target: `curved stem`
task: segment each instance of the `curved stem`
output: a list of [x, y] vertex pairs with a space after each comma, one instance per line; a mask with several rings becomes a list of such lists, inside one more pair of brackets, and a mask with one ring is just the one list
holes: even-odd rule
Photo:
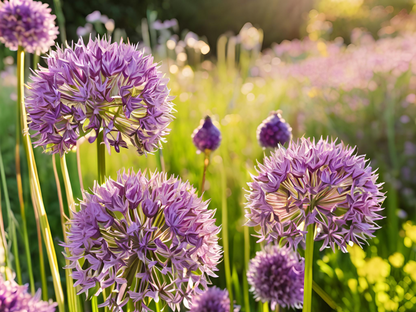
[[209, 165], [209, 159], [210, 153], [211, 151], [207, 149], [204, 154], [205, 155], [204, 162], [204, 166], [202, 180], [200, 190], [200, 194], [202, 195], [204, 191], [206, 175], [206, 172]]
[[34, 206], [37, 209], [41, 224], [41, 231], [46, 248], [54, 286], [56, 299], [58, 306], [60, 312], [65, 312], [64, 297], [61, 284], [59, 269], [57, 261], [56, 253], [50, 228], [46, 212], [43, 201], [39, 179], [31, 140], [29, 135], [26, 112], [26, 108], [24, 102], [24, 49], [19, 46], [17, 56], [18, 99], [21, 111], [23, 132], [23, 142], [26, 152], [29, 172], [30, 188], [35, 201]]
[[314, 241], [315, 223], [308, 225], [307, 230], [306, 239], [305, 262], [304, 288], [304, 293], [303, 312], [311, 312], [312, 306], [312, 292], [313, 270], [313, 261]]

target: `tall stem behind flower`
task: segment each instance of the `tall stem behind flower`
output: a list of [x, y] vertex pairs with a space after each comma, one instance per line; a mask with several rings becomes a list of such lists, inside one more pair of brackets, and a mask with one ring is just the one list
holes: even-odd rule
[[230, 311], [234, 311], [233, 291], [232, 286], [232, 282], [230, 266], [229, 238], [228, 235], [228, 214], [227, 201], [226, 190], [227, 186], [226, 175], [224, 164], [222, 159], [221, 164], [221, 183], [222, 205], [222, 233], [224, 253], [224, 262], [226, 281], [227, 288], [229, 293], [230, 303]]
[[58, 306], [60, 312], [65, 312], [64, 298], [60, 278], [58, 263], [48, 220], [43, 201], [40, 185], [31, 139], [28, 132], [26, 109], [24, 102], [24, 57], [25, 53], [23, 48], [19, 45], [17, 56], [18, 101], [21, 110], [23, 133], [24, 133], [23, 142], [26, 152], [29, 171], [30, 189], [35, 201], [34, 206], [37, 210], [40, 220], [42, 231], [42, 233], [46, 248], [54, 286], [56, 299]]
[[[75, 205], [74, 199], [73, 198], [72, 189], [66, 164], [65, 155], [63, 155], [61, 159], [61, 170], [62, 172], [68, 206], [68, 210], [71, 216]], [[63, 205], [62, 195], [60, 183], [56, 165], [55, 155], [52, 155], [54, 175], [57, 188], [58, 197], [61, 216], [61, 225], [62, 227], [64, 240], [66, 244], [68, 243], [66, 231], [66, 226], [65, 215]], [[67, 283], [66, 284], [68, 299], [68, 306], [70, 312], [77, 312], [78, 310], [76, 291], [73, 285], [73, 281], [70, 270], [66, 269], [65, 274]], [[66, 267], [70, 264], [69, 260], [65, 259]]]
[[67, 40], [66, 36], [65, 19], [62, 8], [60, 0], [54, 0], [54, 5], [58, 22], [60, 35], [62, 43], [65, 44], [66, 40]]
[[[16, 221], [12, 212], [8, 193], [7, 187], [4, 167], [1, 153], [0, 149], [0, 172], [1, 182], [3, 189], [5, 199], [7, 215], [8, 219], [9, 237], [11, 241], [14, 255], [16, 269], [15, 267], [18, 282], [20, 279], [20, 285], [22, 282], [21, 271], [20, 266], [18, 250], [16, 230]], [[12, 261], [8, 261], [9, 268], [12, 269], [11, 262]], [[5, 239], [4, 242], [5, 246], [7, 249], [7, 243]]]
[[[102, 131], [98, 134], [97, 139], [97, 160], [98, 178], [98, 182], [101, 186], [105, 181], [106, 170], [105, 161], [105, 145], [101, 143], [103, 143], [103, 131]], [[94, 312], [98, 311], [98, 307], [97, 298], [98, 297], [94, 296], [92, 298], [92, 308]], [[105, 302], [106, 299], [106, 294], [104, 289], [102, 295]], [[108, 311], [108, 307], [106, 305], [105, 310], [106, 312]]]
[[210, 158], [210, 153], [211, 151], [207, 149], [204, 153], [205, 157], [204, 158], [204, 165], [202, 179], [200, 190], [200, 194], [202, 195], [204, 191], [205, 188], [206, 172], [210, 162], [209, 156]]
[[311, 312], [312, 308], [312, 294], [313, 272], [313, 261], [314, 241], [315, 223], [313, 223], [309, 225], [308, 224], [306, 238], [305, 263], [305, 267], [304, 288], [304, 293], [303, 312]]

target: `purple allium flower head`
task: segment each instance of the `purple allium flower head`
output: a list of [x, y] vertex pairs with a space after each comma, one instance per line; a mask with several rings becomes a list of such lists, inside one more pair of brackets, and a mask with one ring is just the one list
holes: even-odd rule
[[34, 71], [30, 85], [31, 92], [26, 101], [30, 122], [29, 127], [38, 138], [35, 145], [45, 147], [47, 152], [63, 154], [75, 146], [78, 139], [93, 131], [96, 134], [89, 137], [89, 141], [93, 142], [100, 131], [103, 131], [104, 141], [109, 150], [112, 145], [118, 153], [121, 147], [127, 147], [127, 143], [132, 143], [140, 154], [155, 151], [169, 132], [168, 126], [172, 119], [171, 113], [173, 109], [167, 86], [168, 81], [159, 71], [151, 55], [146, 55], [134, 45], [123, 43], [111, 43], [111, 40], [97, 38], [85, 45], [82, 39], [72, 46], [62, 49], [58, 47], [57, 51], [52, 51], [47, 58], [48, 67]]
[[[205, 291], [200, 294], [197, 294], [192, 297], [192, 302], [191, 307], [189, 312], [230, 312], [230, 303], [229, 294], [227, 290], [222, 290], [215, 286], [209, 288]], [[233, 311], [237, 312], [241, 309], [237, 306], [235, 306]]]
[[56, 304], [51, 302], [45, 302], [40, 300], [40, 289], [35, 296], [31, 296], [27, 291], [28, 286], [22, 286], [18, 285], [15, 281], [5, 281], [0, 275], [0, 311], [5, 312], [23, 312], [21, 311], [30, 312], [54, 312], [55, 310]]
[[329, 246], [334, 250], [337, 244], [345, 253], [347, 245], [354, 243], [361, 246], [379, 227], [375, 222], [383, 218], [378, 213], [383, 209], [381, 205], [385, 198], [381, 190], [382, 183], [377, 183], [378, 176], [372, 169], [363, 156], [358, 156], [354, 153], [355, 149], [333, 141], [321, 139], [317, 142], [304, 138], [296, 141], [291, 141], [287, 149], [281, 146], [273, 152], [270, 157], [266, 157], [263, 164], [259, 164], [257, 169], [258, 175], [253, 177], [253, 182], [249, 183], [247, 210], [248, 226], [259, 226], [258, 234], [260, 240], [280, 242], [296, 248], [300, 242], [304, 242], [307, 226], [316, 223], [315, 241], [323, 241], [321, 250]]
[[39, 54], [47, 52], [52, 45], [54, 45], [54, 41], [57, 37], [58, 29], [55, 25], [55, 15], [51, 15], [51, 9], [45, 4], [39, 1], [27, 0], [6, 0], [0, 3], [0, 42], [4, 43], [10, 50], [17, 50], [18, 46], [22, 46], [26, 52]]
[[205, 118], [201, 120], [200, 126], [193, 131], [192, 137], [194, 145], [198, 148], [198, 153], [205, 152], [206, 149], [211, 151], [215, 150], [219, 147], [221, 140], [221, 133], [219, 129], [214, 125], [210, 117], [206, 116]]
[[273, 311], [278, 303], [281, 307], [301, 308], [303, 304], [304, 278], [304, 259], [300, 257], [297, 253], [287, 248], [282, 248], [272, 245], [267, 245], [263, 251], [257, 252], [255, 257], [250, 261], [249, 268], [247, 275], [248, 282], [251, 286], [251, 290], [254, 294], [257, 301], [268, 302], [271, 304], [271, 308]]
[[[165, 173], [155, 173], [148, 179], [144, 173], [129, 172], [119, 172], [117, 181], [110, 179], [101, 185], [95, 184], [91, 194], [85, 191], [80, 207], [80, 211], [75, 213], [70, 222], [68, 237], [69, 242], [66, 246], [69, 250], [67, 257], [71, 263], [67, 268], [73, 270], [72, 276], [76, 281], [75, 286], [80, 286], [81, 293], [85, 292], [90, 297], [98, 294], [105, 288], [110, 293], [106, 301], [99, 306], [109, 306], [112, 311], [119, 311], [130, 300], [134, 301], [135, 311], [149, 311], [147, 305], [148, 299], [159, 300], [169, 305], [172, 310], [179, 310], [180, 302], [189, 302], [194, 293], [206, 289], [210, 278], [216, 276], [214, 272], [221, 257], [221, 249], [218, 243], [218, 235], [220, 228], [215, 225], [214, 210], [207, 210], [208, 202], [198, 197], [194, 188], [172, 176], [168, 179]], [[85, 261], [82, 267], [78, 262]]]
[[257, 138], [261, 146], [265, 148], [276, 148], [279, 144], [283, 145], [291, 139], [291, 133], [292, 129], [289, 124], [285, 122], [281, 115], [281, 110], [271, 112], [267, 118], [258, 126], [257, 131]]

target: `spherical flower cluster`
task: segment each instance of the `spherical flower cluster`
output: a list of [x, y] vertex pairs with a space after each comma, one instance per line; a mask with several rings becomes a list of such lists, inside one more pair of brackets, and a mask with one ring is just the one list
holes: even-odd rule
[[221, 249], [218, 243], [219, 227], [215, 226], [214, 210], [207, 210], [208, 203], [198, 197], [194, 188], [172, 176], [168, 179], [166, 174], [156, 173], [149, 178], [139, 171], [137, 174], [133, 172], [119, 172], [117, 181], [110, 179], [102, 185], [95, 184], [92, 194], [85, 192], [80, 207], [80, 211], [75, 213], [70, 222], [67, 247], [69, 251], [67, 258], [71, 263], [67, 268], [73, 270], [74, 286], [80, 286], [81, 293], [85, 292], [89, 297], [99, 294], [103, 289], [107, 289], [107, 300], [99, 306], [108, 306], [111, 310], [121, 311], [122, 307], [130, 300], [134, 303], [135, 311], [149, 311], [148, 302], [161, 300], [163, 304], [167, 304], [173, 311], [178, 310], [182, 300], [189, 301], [194, 293], [206, 289], [209, 282], [209, 277], [215, 277], [216, 267], [221, 258]]
[[261, 146], [265, 148], [275, 148], [279, 146], [279, 145], [283, 145], [291, 139], [291, 133], [292, 129], [289, 124], [285, 122], [281, 115], [281, 111], [275, 111], [270, 113], [268, 117], [258, 126], [257, 131], [257, 138]]
[[55, 15], [51, 15], [51, 9], [45, 4], [39, 1], [27, 0], [6, 0], [0, 3], [0, 41], [12, 50], [17, 50], [19, 46], [23, 47], [26, 52], [39, 54], [47, 52], [52, 45], [54, 45], [54, 41], [57, 37], [58, 29], [55, 25]]
[[[191, 305], [190, 312], [230, 312], [230, 303], [229, 294], [227, 290], [222, 290], [215, 286], [209, 288], [201, 294], [195, 295], [193, 296]], [[240, 311], [239, 307], [235, 306], [233, 311], [236, 312]]]
[[267, 245], [264, 250], [256, 253], [256, 257], [250, 261], [247, 277], [249, 283], [257, 301], [268, 302], [271, 304], [271, 309], [274, 311], [277, 304], [283, 307], [301, 308], [303, 304], [304, 278], [304, 259], [298, 256], [298, 254], [286, 248], [280, 248], [277, 246]]
[[337, 244], [345, 253], [348, 244], [364, 244], [367, 238], [372, 238], [375, 230], [380, 227], [375, 222], [383, 218], [378, 213], [383, 209], [381, 205], [384, 200], [384, 195], [381, 191], [381, 185], [376, 182], [378, 176], [367, 163], [364, 156], [357, 156], [354, 152], [355, 148], [351, 148], [335, 141], [321, 139], [317, 142], [304, 138], [295, 142], [291, 141], [287, 149], [280, 147], [268, 157], [257, 167], [258, 175], [253, 177], [253, 182], [249, 183], [250, 189], [247, 196], [247, 210], [248, 226], [259, 226], [258, 234], [261, 240], [280, 242], [296, 248], [300, 242], [304, 242], [307, 225], [316, 224], [315, 241], [324, 241], [321, 250], [329, 246], [334, 249]]
[[215, 150], [219, 147], [221, 140], [221, 135], [220, 131], [212, 122], [211, 118], [208, 116], [206, 116], [205, 119], [202, 119], [199, 127], [195, 129], [192, 135], [193, 143], [198, 148], [198, 153], [203, 152], [207, 150], [211, 151]]
[[160, 147], [160, 143], [169, 132], [168, 126], [172, 119], [171, 113], [173, 109], [167, 86], [168, 79], [164, 78], [151, 56], [137, 50], [137, 46], [123, 43], [113, 43], [109, 40], [99, 38], [94, 40], [90, 39], [86, 46], [82, 39], [70, 47], [51, 52], [46, 60], [49, 67], [36, 70], [29, 85], [30, 93], [26, 102], [30, 122], [29, 127], [38, 138], [35, 145], [45, 147], [48, 152], [63, 154], [75, 146], [78, 139], [88, 134], [94, 130], [95, 134], [89, 137], [89, 141], [93, 142], [100, 131], [103, 131], [103, 140], [109, 150], [112, 145], [118, 153], [121, 147], [127, 147], [127, 143], [134, 145], [139, 153], [153, 152]]
[[0, 276], [0, 311], [9, 312], [54, 312], [55, 310], [56, 304], [51, 302], [45, 302], [40, 300], [40, 291], [37, 292], [35, 296], [32, 297], [27, 291], [28, 286], [22, 286], [18, 285], [15, 281], [4, 281], [3, 277]]

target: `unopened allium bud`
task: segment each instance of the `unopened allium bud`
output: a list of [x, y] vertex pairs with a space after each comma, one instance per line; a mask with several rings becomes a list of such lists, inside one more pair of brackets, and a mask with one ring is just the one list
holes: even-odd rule
[[285, 243], [294, 247], [305, 240], [307, 225], [316, 224], [315, 241], [323, 241], [321, 250], [329, 246], [334, 250], [336, 244], [345, 253], [349, 244], [363, 245], [368, 238], [374, 237], [373, 233], [380, 227], [375, 222], [383, 218], [379, 213], [383, 209], [381, 205], [385, 197], [381, 190], [382, 183], [377, 183], [378, 176], [368, 163], [364, 156], [359, 156], [354, 153], [355, 148], [348, 147], [341, 143], [321, 139], [317, 142], [304, 138], [297, 141], [291, 141], [287, 149], [281, 146], [264, 159], [264, 163], [259, 165], [257, 169], [258, 175], [253, 177], [253, 182], [249, 183], [250, 189], [247, 196], [247, 210], [248, 226], [258, 227], [258, 235], [260, 239], [268, 242]]
[[55, 24], [56, 15], [51, 15], [51, 9], [45, 4], [40, 1], [26, 0], [7, 0], [0, 3], [0, 42], [4, 43], [10, 50], [17, 50], [20, 45], [26, 52], [39, 54], [47, 52], [50, 47], [54, 45], [54, 41], [57, 37], [58, 29]]
[[255, 257], [250, 262], [247, 277], [249, 283], [257, 301], [268, 302], [271, 304], [271, 309], [274, 311], [277, 304], [283, 307], [301, 308], [303, 303], [304, 273], [304, 259], [300, 257], [297, 253], [287, 248], [281, 248], [277, 246], [267, 245], [263, 251], [257, 252]]
[[200, 126], [193, 131], [192, 137], [194, 145], [198, 148], [198, 153], [203, 152], [207, 150], [211, 151], [215, 150], [219, 147], [221, 140], [221, 133], [219, 129], [213, 124], [211, 118], [208, 116], [206, 116], [205, 119], [201, 120]]
[[275, 111], [270, 113], [269, 117], [268, 117], [258, 126], [257, 131], [257, 138], [261, 146], [265, 148], [277, 148], [279, 144], [283, 145], [291, 139], [291, 135], [292, 129], [287, 122], [283, 119], [281, 115], [281, 111]]

